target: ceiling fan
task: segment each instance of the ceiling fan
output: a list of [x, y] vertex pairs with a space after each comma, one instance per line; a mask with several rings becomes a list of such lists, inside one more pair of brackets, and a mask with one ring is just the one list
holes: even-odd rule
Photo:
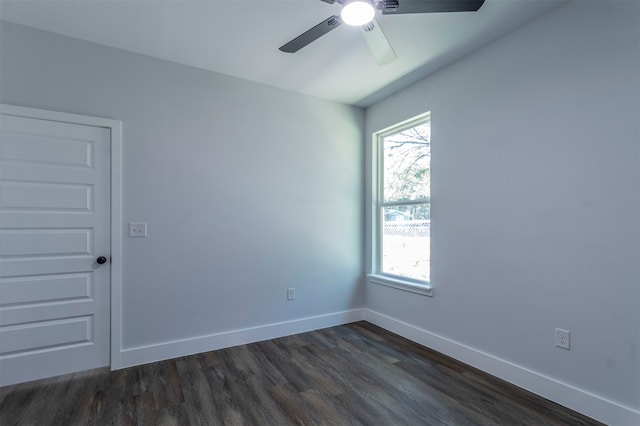
[[340, 15], [333, 15], [287, 43], [280, 47], [280, 51], [288, 53], [294, 53], [336, 28], [344, 23], [354, 26], [360, 26], [363, 35], [375, 59], [380, 66], [393, 61], [397, 57], [389, 42], [374, 17], [377, 10], [383, 15], [391, 15], [421, 13], [458, 12], [476, 11], [481, 7], [485, 0], [320, 0], [330, 4], [338, 3], [343, 5]]

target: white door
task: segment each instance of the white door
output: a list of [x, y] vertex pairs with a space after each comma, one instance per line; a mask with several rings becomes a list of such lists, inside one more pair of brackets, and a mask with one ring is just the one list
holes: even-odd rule
[[109, 365], [110, 264], [110, 185], [110, 130], [104, 128], [3, 115], [0, 124], [0, 386]]

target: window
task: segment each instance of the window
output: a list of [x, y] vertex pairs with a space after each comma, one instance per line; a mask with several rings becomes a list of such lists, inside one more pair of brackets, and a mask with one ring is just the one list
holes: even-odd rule
[[430, 117], [428, 113], [420, 116], [377, 133], [374, 136], [375, 151], [377, 159], [374, 186], [372, 219], [373, 223], [373, 272], [369, 277], [371, 282], [377, 283], [425, 294], [430, 294], [430, 194], [431, 168]]

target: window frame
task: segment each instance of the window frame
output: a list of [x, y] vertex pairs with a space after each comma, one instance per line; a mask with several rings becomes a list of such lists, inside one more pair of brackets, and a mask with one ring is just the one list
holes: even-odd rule
[[370, 236], [370, 268], [367, 278], [369, 283], [381, 285], [409, 292], [432, 297], [433, 291], [431, 281], [424, 281], [382, 272], [382, 255], [383, 209], [386, 207], [402, 205], [431, 205], [431, 198], [417, 200], [385, 201], [383, 196], [384, 184], [383, 142], [386, 137], [426, 123], [431, 123], [431, 113], [427, 112], [372, 133], [371, 192], [370, 215], [371, 219]]

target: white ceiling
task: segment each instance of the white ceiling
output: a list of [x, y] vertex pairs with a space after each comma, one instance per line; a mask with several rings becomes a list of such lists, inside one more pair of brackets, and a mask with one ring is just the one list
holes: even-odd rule
[[317, 97], [360, 106], [366, 106], [561, 5], [566, 0], [487, 0], [478, 12], [377, 16], [378, 21], [399, 58], [388, 65], [380, 66], [374, 61], [358, 28], [343, 25], [294, 54], [281, 53], [277, 48], [340, 10], [340, 4], [329, 4], [318, 0], [9, 0], [0, 0], [0, 19], [101, 44], [180, 63]]

